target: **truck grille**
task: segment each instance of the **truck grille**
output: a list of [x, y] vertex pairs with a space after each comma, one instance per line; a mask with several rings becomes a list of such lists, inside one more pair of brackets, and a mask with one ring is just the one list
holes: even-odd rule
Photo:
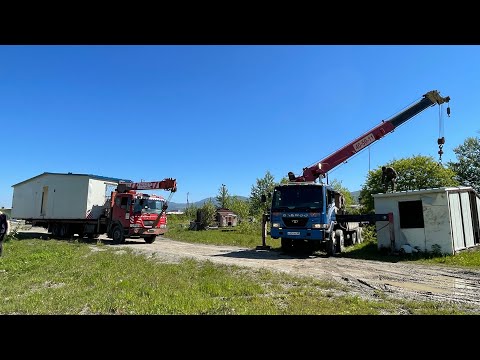
[[286, 226], [289, 227], [295, 228], [296, 227], [305, 227], [308, 221], [308, 218], [284, 218], [283, 220]]
[[153, 226], [154, 221], [152, 220], [144, 220], [143, 222], [144, 226]]

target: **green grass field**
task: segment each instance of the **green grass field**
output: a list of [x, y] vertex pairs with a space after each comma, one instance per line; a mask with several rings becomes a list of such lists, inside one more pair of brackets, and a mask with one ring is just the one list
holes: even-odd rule
[[365, 300], [350, 294], [348, 288], [340, 284], [279, 274], [263, 270], [252, 270], [236, 267], [216, 265], [210, 262], [199, 262], [187, 260], [179, 264], [160, 263], [150, 258], [132, 253], [129, 249], [121, 249], [100, 244], [88, 244], [71, 241], [28, 239], [8, 241], [5, 245], [5, 255], [0, 258], [0, 314], [168, 314], [213, 315], [258, 314], [262, 315], [293, 314], [339, 315], [344, 314], [468, 314], [467, 309], [461, 309], [451, 304], [389, 300], [380, 294], [377, 301]]
[[[453, 304], [446, 304], [392, 300], [380, 293], [375, 301], [363, 299], [349, 292], [348, 287], [335, 283], [275, 273], [265, 270], [257, 270], [186, 260], [178, 264], [161, 263], [151, 258], [135, 254], [129, 249], [111, 247], [100, 242], [89, 244], [77, 241], [32, 239], [24, 235], [14, 234], [4, 243], [4, 256], [0, 258], [0, 314], [155, 314], [222, 315], [231, 314], [285, 315], [322, 314], [335, 315], [343, 314], [362, 315], [385, 314], [471, 314], [471, 309], [459, 307]], [[230, 245], [251, 248], [261, 245], [260, 226], [239, 227], [231, 231], [212, 230], [192, 231], [180, 221], [171, 221], [166, 237], [187, 242]], [[339, 256], [393, 262], [406, 261], [478, 268], [480, 264], [480, 252], [475, 250], [451, 256], [434, 256], [422, 254], [411, 256], [392, 256], [379, 253], [374, 237], [366, 231], [366, 242], [348, 248]], [[267, 243], [274, 250], [279, 249], [279, 241], [267, 238]]]

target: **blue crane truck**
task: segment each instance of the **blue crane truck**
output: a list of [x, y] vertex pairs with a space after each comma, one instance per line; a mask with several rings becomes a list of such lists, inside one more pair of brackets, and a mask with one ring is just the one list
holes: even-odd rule
[[[263, 218], [263, 239], [265, 245], [266, 225], [270, 221], [270, 235], [272, 239], [280, 239], [282, 251], [289, 252], [298, 248], [306, 248], [311, 251], [324, 250], [329, 255], [339, 254], [346, 245], [352, 245], [362, 241], [362, 224], [378, 221], [392, 221], [387, 214], [370, 214], [360, 215], [348, 214], [345, 208], [343, 195], [321, 180], [326, 177], [327, 172], [344, 162], [371, 144], [380, 139], [404, 123], [429, 107], [449, 102], [450, 97], [441, 97], [438, 91], [434, 90], [423, 94], [423, 98], [388, 120], [384, 120], [378, 125], [322, 160], [309, 167], [304, 168], [302, 175], [297, 176], [292, 172], [288, 173], [288, 183], [275, 186], [273, 193], [268, 194], [269, 201], [268, 209]], [[443, 137], [438, 139], [440, 157], [443, 152], [442, 148], [445, 141]], [[266, 203], [268, 196], [262, 195], [262, 201]], [[449, 106], [446, 113], [450, 114]]]

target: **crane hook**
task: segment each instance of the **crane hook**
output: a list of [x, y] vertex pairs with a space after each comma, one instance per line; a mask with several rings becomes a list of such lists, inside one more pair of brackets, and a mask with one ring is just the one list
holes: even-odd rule
[[445, 138], [443, 137], [439, 138], [438, 138], [437, 142], [439, 147], [439, 152], [438, 150], [439, 158], [439, 163], [443, 162], [442, 161], [442, 156], [444, 152], [443, 151], [443, 146], [445, 142]]

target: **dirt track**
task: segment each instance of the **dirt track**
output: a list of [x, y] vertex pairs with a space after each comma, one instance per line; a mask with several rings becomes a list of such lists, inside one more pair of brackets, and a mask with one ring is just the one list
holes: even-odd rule
[[[424, 301], [431, 300], [452, 303], [472, 307], [471, 311], [476, 314], [480, 314], [480, 271], [435, 265], [429, 266], [410, 263], [395, 263], [334, 257], [319, 255], [303, 256], [296, 254], [290, 256], [279, 251], [257, 250], [231, 246], [220, 246], [186, 243], [172, 240], [159, 236], [153, 244], [147, 244], [142, 240], [127, 240], [125, 244], [112, 246], [129, 248], [134, 251], [154, 257], [161, 261], [175, 263], [186, 257], [201, 261], [210, 261], [214, 263], [268, 269], [274, 271], [283, 272], [298, 276], [309, 276], [317, 278], [337, 281], [348, 286], [349, 293], [370, 299], [378, 299], [379, 292], [393, 298]], [[45, 232], [39, 228], [31, 228], [28, 232]], [[102, 235], [100, 239], [106, 244], [112, 243]]]
[[473, 313], [480, 313], [480, 271], [438, 266], [431, 266], [403, 263], [392, 263], [315, 255], [310, 256], [288, 255], [278, 251], [266, 251], [249, 249], [230, 246], [219, 246], [185, 243], [160, 237], [152, 244], [146, 244], [141, 240], [128, 242], [122, 246], [147, 254], [152, 255], [163, 261], [176, 262], [182, 258], [187, 257], [202, 261], [207, 260], [216, 263], [266, 269], [283, 272], [300, 276], [310, 276], [323, 279], [335, 280], [348, 285], [351, 292], [365, 298], [378, 298], [379, 291], [390, 297], [414, 300], [433, 300], [468, 305], [474, 308]]

